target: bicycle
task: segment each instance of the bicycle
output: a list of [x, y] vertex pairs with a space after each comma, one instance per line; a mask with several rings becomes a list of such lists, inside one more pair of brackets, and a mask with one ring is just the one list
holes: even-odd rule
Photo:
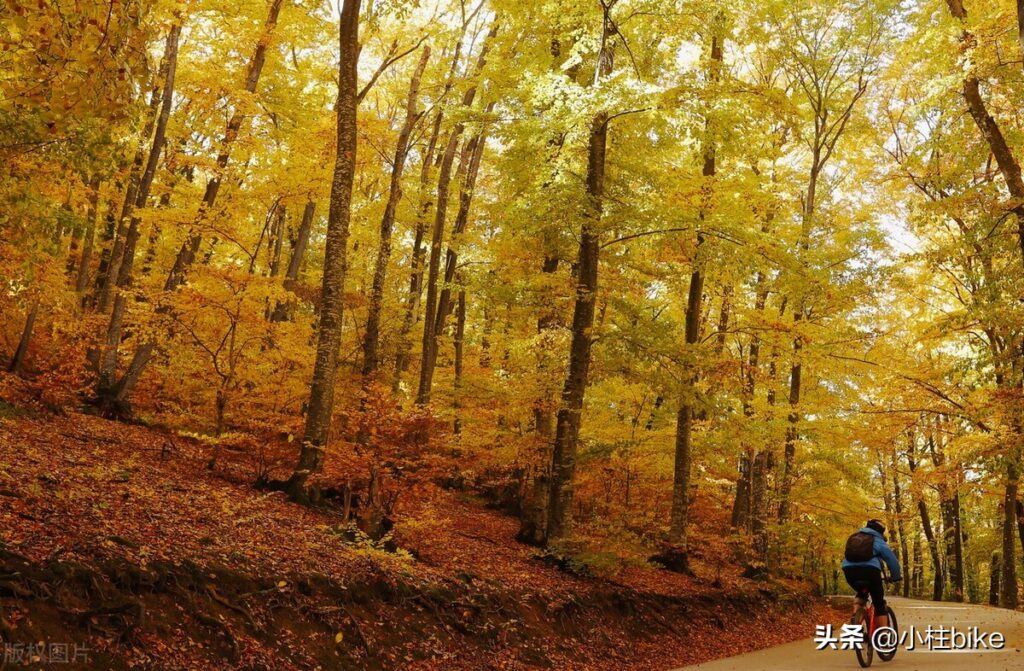
[[[862, 628], [864, 633], [862, 643], [858, 646], [854, 646], [858, 662], [862, 668], [867, 668], [872, 664], [874, 651], [874, 634], [876, 630], [876, 613], [867, 586], [862, 585], [858, 588], [856, 598], [859, 605], [851, 619], [851, 624]], [[883, 661], [890, 661], [895, 657], [897, 645], [894, 645], [892, 649], [887, 651], [878, 650], [878, 656]], [[888, 627], [898, 632], [898, 626], [895, 614], [891, 607], [887, 604], [886, 608], [889, 619]], [[887, 576], [882, 578], [885, 583], [895, 583]]]

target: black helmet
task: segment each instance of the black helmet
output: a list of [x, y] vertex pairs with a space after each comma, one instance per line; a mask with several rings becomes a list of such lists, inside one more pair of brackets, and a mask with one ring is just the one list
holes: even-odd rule
[[885, 525], [881, 520], [877, 519], [871, 519], [866, 523], [866, 527], [874, 530], [878, 532], [884, 536], [886, 529]]

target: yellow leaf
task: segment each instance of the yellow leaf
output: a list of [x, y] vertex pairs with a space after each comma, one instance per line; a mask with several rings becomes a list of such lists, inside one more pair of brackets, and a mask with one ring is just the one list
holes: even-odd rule
[[335, 638], [335, 643], [338, 644], [342, 643], [344, 637], [343, 632], [340, 631], [336, 633]]

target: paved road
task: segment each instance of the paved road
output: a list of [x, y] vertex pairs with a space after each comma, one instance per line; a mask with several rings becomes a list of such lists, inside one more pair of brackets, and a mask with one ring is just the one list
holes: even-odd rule
[[[890, 598], [889, 602], [897, 613], [900, 629], [906, 631], [912, 624], [922, 635], [928, 625], [955, 625], [958, 630], [976, 626], [983, 632], [1001, 632], [1006, 638], [1005, 649], [996, 651], [972, 651], [956, 653], [928, 650], [919, 644], [914, 652], [900, 648], [892, 662], [882, 662], [876, 655], [872, 667], [888, 671], [922, 671], [945, 670], [990, 671], [1024, 671], [1024, 614], [986, 606], [950, 603], [941, 603], [895, 598]], [[678, 671], [758, 671], [851, 670], [860, 668], [852, 650], [818, 651], [812, 639], [808, 639], [760, 651], [687, 667]]]

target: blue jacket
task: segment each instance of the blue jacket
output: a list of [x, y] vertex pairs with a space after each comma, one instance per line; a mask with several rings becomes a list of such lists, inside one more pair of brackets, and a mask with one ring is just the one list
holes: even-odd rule
[[866, 527], [859, 530], [862, 533], [866, 533], [875, 536], [873, 546], [874, 556], [870, 560], [857, 562], [849, 561], [844, 558], [841, 565], [844, 569], [850, 567], [865, 567], [869, 566], [882, 569], [880, 558], [884, 560], [889, 569], [892, 580], [901, 580], [901, 568], [897, 558], [886, 542], [883, 535], [873, 529]]

